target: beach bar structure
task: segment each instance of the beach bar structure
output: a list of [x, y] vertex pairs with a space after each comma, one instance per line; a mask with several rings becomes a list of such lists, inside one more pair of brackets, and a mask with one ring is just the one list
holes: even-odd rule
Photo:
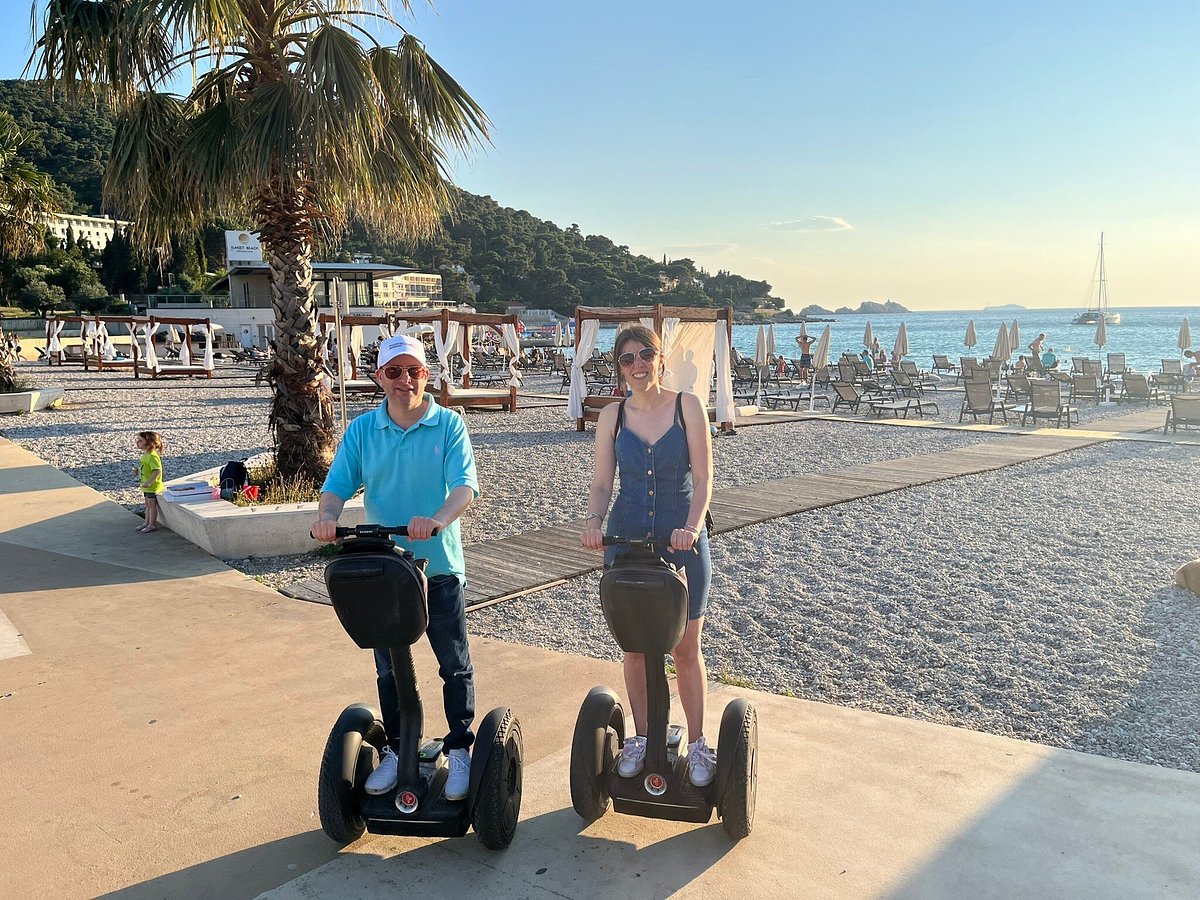
[[[516, 364], [520, 357], [519, 317], [515, 314], [490, 314], [451, 309], [426, 312], [402, 312], [393, 314], [393, 333], [405, 333], [415, 325], [432, 324], [437, 361], [436, 369], [431, 365], [431, 382], [439, 392], [439, 403], [444, 406], [503, 409], [509, 411], [517, 411], [517, 389], [521, 378]], [[474, 326], [494, 328], [501, 336], [509, 354], [509, 376], [506, 388], [473, 387], [471, 383], [471, 330]], [[456, 350], [463, 357], [462, 387], [455, 386], [452, 381], [450, 359]]]
[[[732, 306], [719, 309], [657, 305], [626, 307], [576, 307], [575, 347], [567, 414], [576, 419], [577, 431], [584, 431], [587, 422], [595, 422], [604, 407], [621, 399], [619, 395], [588, 395], [585, 368], [597, 348], [600, 324], [641, 324], [653, 330], [663, 342], [666, 372], [662, 384], [671, 389], [695, 393], [709, 411], [709, 418], [725, 430], [732, 429], [735, 419], [731, 361], [733, 316]], [[708, 407], [709, 388], [715, 371], [715, 406]]]

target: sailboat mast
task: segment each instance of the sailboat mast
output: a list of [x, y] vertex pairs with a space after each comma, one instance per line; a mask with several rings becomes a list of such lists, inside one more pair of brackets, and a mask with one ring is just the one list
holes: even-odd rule
[[1100, 238], [1099, 271], [1099, 288], [1097, 301], [1099, 313], [1103, 316], [1107, 310], [1106, 282], [1105, 277], [1104, 246], [1104, 233], [1102, 232]]

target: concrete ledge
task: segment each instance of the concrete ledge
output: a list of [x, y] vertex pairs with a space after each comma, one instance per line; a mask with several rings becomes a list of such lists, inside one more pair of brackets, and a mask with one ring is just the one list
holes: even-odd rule
[[[317, 516], [317, 502], [240, 507], [221, 499], [183, 503], [160, 501], [160, 522], [184, 538], [215, 556], [228, 559], [285, 555], [305, 553], [318, 548], [320, 544], [309, 537], [308, 529]], [[365, 523], [365, 515], [361, 498], [348, 501], [339, 523], [349, 526]]]
[[61, 405], [65, 398], [65, 387], [49, 387], [31, 391], [7, 393], [0, 394], [0, 414], [13, 414], [28, 413], [47, 408], [53, 408]]
[[[279, 504], [262, 504], [243, 507], [224, 500], [205, 500], [177, 503], [160, 499], [160, 522], [182, 537], [217, 557], [229, 559], [300, 554], [315, 550], [321, 545], [308, 536], [308, 529], [316, 519], [318, 504], [314, 502]], [[338, 522], [346, 527], [365, 523], [362, 497], [348, 501]], [[215, 484], [220, 470], [216, 468], [167, 482], [168, 489], [175, 483], [205, 481]]]

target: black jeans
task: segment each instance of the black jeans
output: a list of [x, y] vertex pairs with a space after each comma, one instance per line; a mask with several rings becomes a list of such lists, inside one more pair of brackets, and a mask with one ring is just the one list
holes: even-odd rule
[[[444, 740], [446, 750], [471, 747], [475, 736], [471, 728], [474, 718], [475, 695], [465, 616], [465, 601], [461, 583], [455, 575], [440, 575], [429, 578], [428, 587], [429, 624], [427, 636], [439, 665], [439, 673], [443, 681], [443, 700], [449, 731]], [[399, 708], [390, 656], [387, 650], [374, 649], [377, 674], [377, 687], [386, 735], [393, 745], [399, 734]]]

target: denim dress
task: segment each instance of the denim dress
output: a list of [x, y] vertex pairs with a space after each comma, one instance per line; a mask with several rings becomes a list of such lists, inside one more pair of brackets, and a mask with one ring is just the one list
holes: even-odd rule
[[[693, 495], [693, 483], [686, 434], [682, 423], [681, 394], [676, 403], [675, 419], [670, 429], [654, 444], [647, 444], [629, 429], [620, 426], [613, 446], [620, 478], [620, 488], [607, 523], [607, 536], [637, 540], [653, 539], [668, 544], [673, 530], [685, 527]], [[684, 570], [687, 582], [689, 599], [689, 620], [698, 619], [705, 614], [711, 577], [711, 567], [707, 530], [702, 526], [692, 551], [667, 551], [662, 557]], [[624, 549], [618, 546], [606, 548], [605, 564], [609, 566]], [[618, 423], [624, 419], [622, 408]]]

